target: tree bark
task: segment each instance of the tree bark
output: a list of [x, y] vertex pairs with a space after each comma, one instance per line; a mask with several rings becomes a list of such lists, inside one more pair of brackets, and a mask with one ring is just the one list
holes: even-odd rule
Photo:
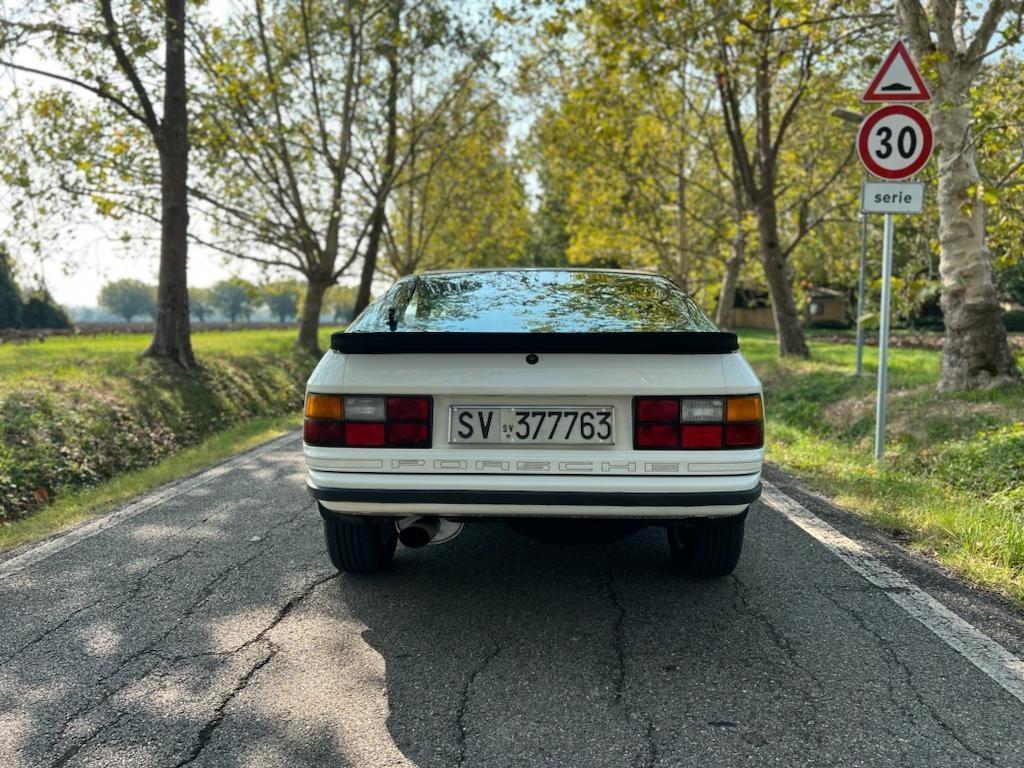
[[770, 295], [778, 339], [780, 356], [810, 357], [794, 299], [791, 282], [785, 257], [779, 243], [777, 216], [774, 188], [764, 193], [755, 205], [758, 223], [761, 259]]
[[297, 346], [317, 355], [321, 352], [318, 339], [320, 317], [326, 292], [333, 283], [330, 279], [311, 277], [308, 281], [302, 308]]
[[164, 108], [158, 143], [161, 173], [161, 242], [157, 308], [152, 341], [145, 355], [173, 360], [187, 369], [195, 366], [195, 360], [191, 344], [187, 276], [188, 225], [189, 221], [187, 181], [189, 149], [186, 92], [185, 31], [185, 0], [166, 0]]
[[[387, 131], [384, 162], [382, 163], [380, 186], [377, 191], [371, 224], [368, 234], [359, 287], [353, 311], [353, 317], [357, 316], [368, 305], [385, 223], [387, 200], [392, 186], [395, 169], [397, 149], [397, 108], [399, 69], [397, 43], [392, 43], [388, 55], [388, 65], [389, 69], [386, 114]], [[393, 0], [391, 7], [393, 32], [393, 40], [397, 38], [402, 7], [402, 0]]]
[[[678, 129], [676, 155], [676, 211], [677, 245], [679, 253], [677, 271], [680, 286], [684, 292], [690, 293], [689, 275], [690, 267], [690, 248], [688, 223], [686, 217], [687, 177], [686, 151], [689, 139], [682, 105], [678, 119]], [[680, 104], [686, 105], [686, 66], [684, 57], [681, 69], [682, 82]]]
[[1019, 382], [1021, 377], [1009, 346], [991, 270], [991, 257], [985, 245], [985, 205], [971, 190], [979, 180], [970, 133], [971, 116], [966, 105], [966, 87], [959, 94], [942, 94], [943, 88], [930, 113], [935, 127], [940, 171], [938, 184], [941, 298], [945, 327], [945, 337], [941, 361], [939, 389], [945, 391], [989, 388]]
[[736, 228], [732, 241], [732, 253], [726, 264], [716, 309], [715, 322], [720, 328], [731, 328], [733, 324], [733, 310], [735, 302], [738, 279], [743, 263], [745, 255], [747, 235], [742, 226], [742, 217], [738, 217]]

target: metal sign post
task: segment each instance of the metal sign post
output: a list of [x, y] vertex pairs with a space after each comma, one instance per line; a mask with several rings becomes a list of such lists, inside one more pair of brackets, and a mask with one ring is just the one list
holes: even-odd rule
[[861, 211], [861, 245], [859, 271], [856, 328], [856, 352], [855, 375], [860, 376], [863, 370], [863, 359], [864, 331], [863, 318], [865, 307], [866, 261], [868, 226], [868, 214]]
[[[862, 243], [859, 281], [856, 372], [860, 375], [862, 367], [864, 291], [867, 218], [868, 213], [885, 214], [876, 407], [875, 458], [880, 461], [884, 452], [888, 379], [888, 362], [893, 262], [893, 214], [920, 214], [923, 208], [924, 189], [921, 183], [895, 183], [914, 176], [927, 164], [934, 146], [931, 124], [923, 113], [905, 104], [891, 104], [877, 110], [863, 120], [858, 131], [857, 144], [858, 155], [866, 170], [883, 182], [863, 182], [861, 196], [862, 226]], [[867, 102], [928, 102], [931, 96], [903, 42], [896, 42], [861, 99]]]
[[890, 324], [891, 286], [893, 252], [893, 214], [885, 214], [883, 256], [881, 307], [880, 312], [879, 347], [876, 409], [875, 458], [880, 460], [884, 451], [884, 445], [886, 418], [888, 355]]

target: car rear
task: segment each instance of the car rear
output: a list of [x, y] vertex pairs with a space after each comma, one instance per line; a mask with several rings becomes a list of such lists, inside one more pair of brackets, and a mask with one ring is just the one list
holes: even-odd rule
[[352, 526], [368, 519], [415, 532], [414, 541], [434, 542], [459, 523], [478, 519], [577, 518], [659, 524], [682, 530], [711, 519], [736, 520], [759, 495], [764, 434], [760, 383], [737, 349], [736, 336], [718, 331], [689, 298], [661, 277], [630, 273], [541, 270], [422, 275], [400, 281], [342, 334], [338, 333], [308, 383], [304, 435], [309, 487], [326, 518]]

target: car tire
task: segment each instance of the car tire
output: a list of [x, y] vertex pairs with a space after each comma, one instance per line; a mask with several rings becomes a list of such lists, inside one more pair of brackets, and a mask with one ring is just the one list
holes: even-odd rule
[[711, 518], [696, 520], [692, 524], [668, 527], [668, 538], [673, 567], [686, 575], [701, 578], [723, 577], [733, 572], [739, 560], [742, 551], [746, 513], [722, 518]]
[[328, 554], [333, 565], [340, 571], [355, 575], [377, 573], [389, 567], [393, 559], [397, 543], [397, 532], [391, 520], [370, 520], [355, 522], [348, 522], [326, 515], [323, 519], [325, 537]]

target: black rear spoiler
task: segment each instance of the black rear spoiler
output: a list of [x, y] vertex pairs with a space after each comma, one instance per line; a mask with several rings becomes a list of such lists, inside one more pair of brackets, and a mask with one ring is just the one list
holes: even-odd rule
[[739, 347], [736, 333], [719, 332], [622, 332], [544, 333], [456, 332], [338, 332], [331, 335], [331, 349], [350, 354], [450, 353], [537, 353], [544, 352], [604, 354], [722, 354], [736, 351]]

